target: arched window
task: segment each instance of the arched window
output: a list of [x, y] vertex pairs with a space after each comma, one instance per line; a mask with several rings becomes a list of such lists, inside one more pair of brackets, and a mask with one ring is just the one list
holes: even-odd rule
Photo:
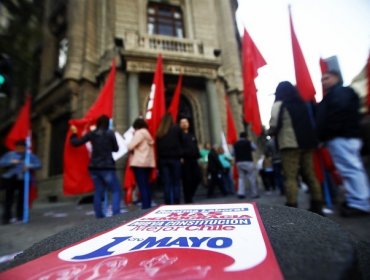
[[148, 34], [157, 34], [177, 37], [182, 38], [184, 37], [183, 18], [182, 12], [180, 8], [181, 7], [164, 4], [149, 2], [147, 10], [147, 28]]

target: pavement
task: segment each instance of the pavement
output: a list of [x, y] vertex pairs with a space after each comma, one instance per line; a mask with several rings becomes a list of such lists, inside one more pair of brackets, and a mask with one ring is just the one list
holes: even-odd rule
[[[0, 226], [0, 267], [13, 259], [15, 255], [39, 243], [58, 235], [58, 233], [65, 232], [82, 224], [93, 226], [98, 223], [93, 213], [92, 204], [79, 204], [76, 202], [65, 202], [45, 203], [36, 201], [32, 209], [30, 209], [30, 221], [26, 224], [13, 224]], [[340, 217], [336, 208], [333, 208], [331, 214], [327, 214], [326, 218], [338, 225], [338, 229], [349, 236], [353, 243], [365, 245], [367, 251], [370, 247], [370, 216], [362, 217], [352, 217], [348, 218]], [[256, 201], [259, 204], [267, 206], [283, 206], [285, 202], [285, 198], [276, 192], [267, 194], [262, 192], [260, 198], [252, 200], [248, 199], [239, 199], [234, 195], [209, 199], [205, 198], [205, 189], [201, 187], [195, 199], [195, 203], [235, 203]], [[307, 209], [309, 204], [309, 195], [304, 191], [300, 189], [298, 205], [302, 209]], [[141, 215], [146, 211], [140, 210], [139, 206], [122, 207], [122, 216], [136, 215], [138, 211]], [[154, 202], [158, 205], [162, 203], [163, 199], [159, 193], [155, 193]], [[109, 218], [103, 220], [109, 220]]]

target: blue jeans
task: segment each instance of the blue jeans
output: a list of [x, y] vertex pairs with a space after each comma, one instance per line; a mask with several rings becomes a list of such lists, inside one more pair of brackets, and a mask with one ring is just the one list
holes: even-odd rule
[[94, 201], [94, 209], [96, 218], [101, 218], [105, 217], [102, 208], [102, 202], [104, 199], [104, 194], [106, 190], [110, 191], [112, 194], [112, 211], [114, 216], [120, 213], [121, 191], [121, 187], [115, 172], [115, 170], [103, 169], [105, 170], [90, 170], [90, 174], [94, 183], [95, 188]]
[[233, 180], [231, 174], [230, 168], [225, 168], [223, 171], [223, 180], [225, 191], [230, 194], [234, 194], [235, 192]]
[[136, 181], [140, 191], [140, 195], [142, 204], [142, 209], [147, 209], [151, 207], [151, 196], [149, 179], [152, 168], [140, 167], [133, 167], [133, 169], [135, 176]]
[[180, 204], [181, 190], [181, 163], [179, 159], [159, 159], [159, 168], [160, 176], [162, 180], [164, 185], [164, 189], [165, 203], [168, 204]]
[[339, 137], [327, 142], [327, 146], [334, 162], [335, 166], [341, 175], [343, 180], [343, 185], [346, 191], [346, 201], [348, 206], [365, 211], [370, 212], [370, 206], [369, 197], [370, 195], [368, 179], [360, 155], [360, 150], [362, 145], [361, 140], [354, 138], [343, 138]]

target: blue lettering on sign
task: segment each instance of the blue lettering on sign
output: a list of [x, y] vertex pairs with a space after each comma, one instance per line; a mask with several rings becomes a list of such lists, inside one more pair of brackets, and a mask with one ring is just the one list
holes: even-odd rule
[[[131, 249], [130, 251], [138, 250], [144, 248], [150, 248], [173, 247], [171, 246], [184, 247], [199, 248], [202, 244], [207, 241], [206, 245], [210, 248], [217, 248], [217, 249], [230, 247], [232, 244], [232, 239], [225, 237], [218, 237], [212, 238], [208, 237], [204, 237], [200, 239], [196, 237], [180, 237], [171, 241], [172, 238], [167, 237], [157, 240], [156, 237], [149, 237], [143, 241], [136, 246]], [[190, 240], [190, 245], [189, 243]]]
[[109, 251], [110, 248], [120, 243], [121, 243], [131, 237], [132, 236], [128, 236], [126, 237], [114, 237], [113, 239], [114, 241], [94, 251], [87, 254], [73, 257], [72, 259], [77, 260], [85, 260], [94, 258], [98, 258], [108, 256], [114, 253], [114, 251]]
[[[137, 245], [128, 251], [133, 251], [142, 249], [153, 248], [166, 248], [170, 247], [187, 248], [199, 248], [203, 244], [209, 248], [218, 249], [227, 248], [232, 245], [232, 239], [225, 237], [212, 237], [214, 238], [206, 237], [201, 238], [195, 237], [180, 237], [176, 238], [170, 237], [165, 237], [161, 239], [157, 239], [156, 237], [148, 237]], [[74, 260], [86, 260], [99, 258], [106, 257], [111, 255], [116, 252], [110, 249], [115, 246], [127, 240], [132, 241], [131, 236], [126, 236], [124, 237], [114, 237], [112, 242], [105, 245], [91, 252], [84, 255], [79, 255], [72, 258]]]

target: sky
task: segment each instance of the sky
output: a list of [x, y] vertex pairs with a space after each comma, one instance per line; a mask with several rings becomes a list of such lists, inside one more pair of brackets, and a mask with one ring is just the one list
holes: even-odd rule
[[236, 13], [240, 34], [245, 27], [268, 64], [261, 68], [255, 81], [258, 90], [257, 94], [259, 103], [262, 123], [268, 125], [271, 108], [274, 98], [273, 94], [279, 82], [286, 80], [295, 84], [295, 77], [290, 32], [288, 6], [291, 5], [292, 18], [295, 32], [307, 64], [316, 92], [317, 100], [320, 101], [322, 97], [321, 82], [320, 84], [321, 74], [319, 63], [320, 57], [325, 58], [337, 56], [345, 85], [349, 85], [354, 77], [360, 72], [365, 65], [370, 51], [370, 0], [239, 0], [239, 7]]

